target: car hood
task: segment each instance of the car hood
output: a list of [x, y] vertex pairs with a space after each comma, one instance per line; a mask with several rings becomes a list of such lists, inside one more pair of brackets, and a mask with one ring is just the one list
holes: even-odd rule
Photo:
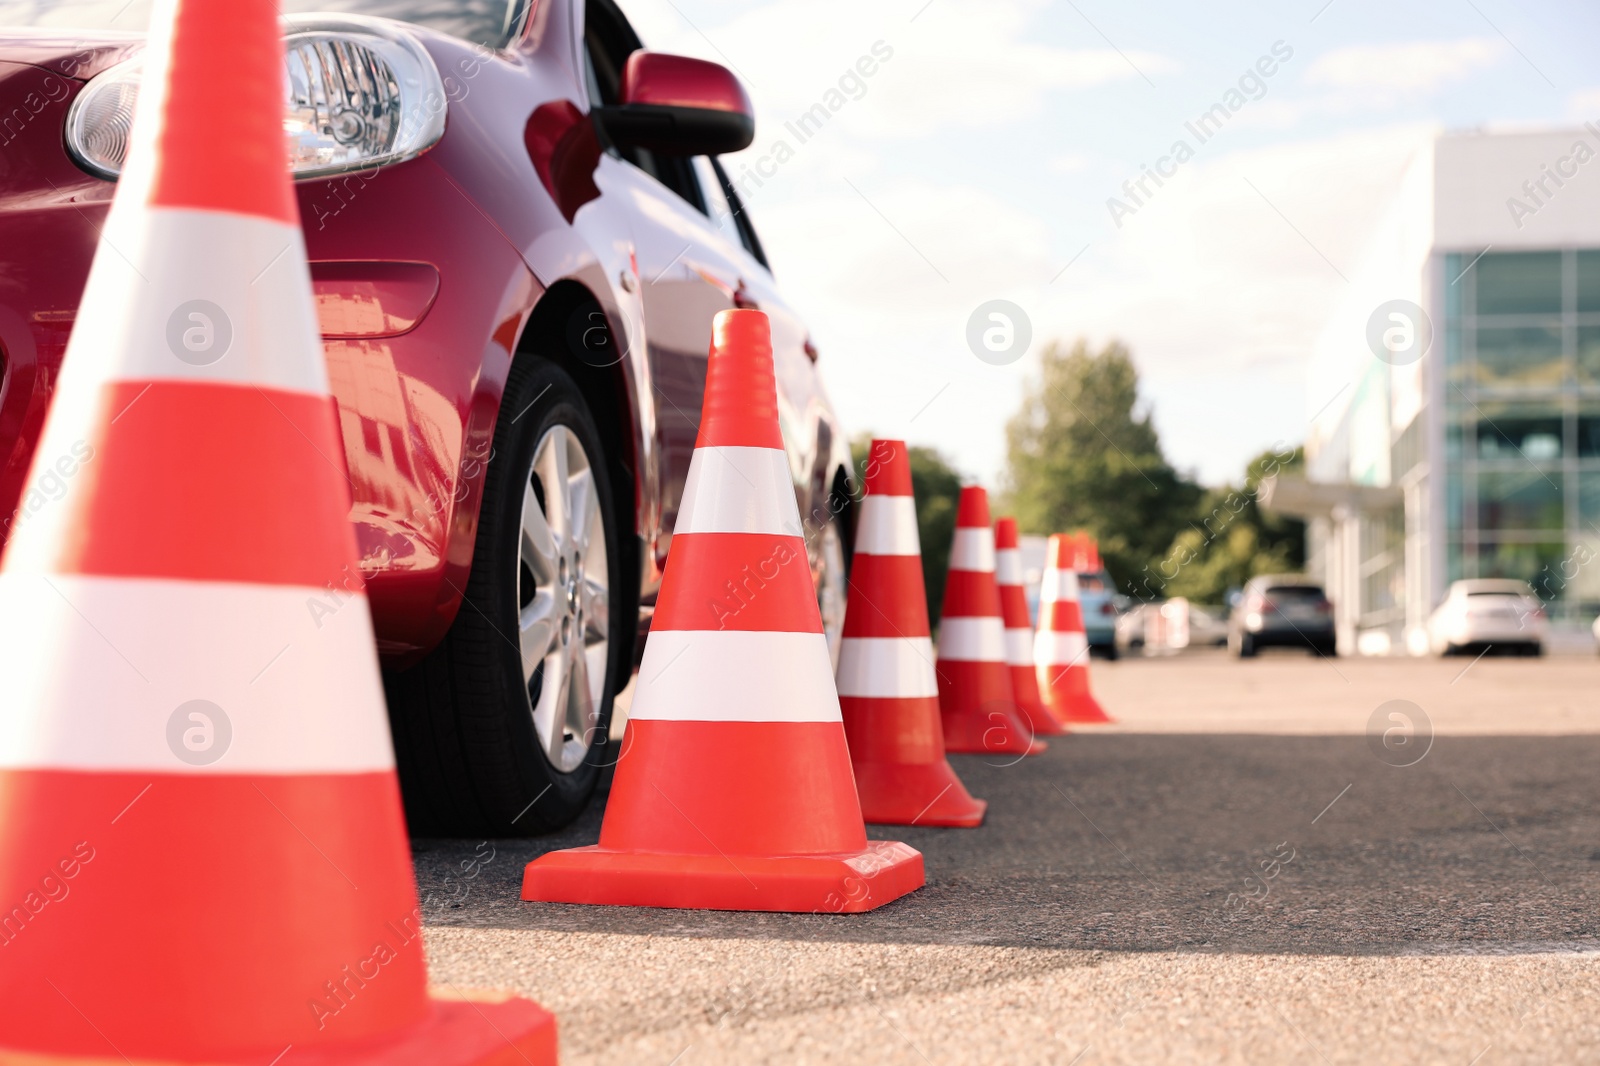
[[75, 80], [85, 81], [141, 51], [145, 45], [145, 34], [107, 31], [59, 30], [0, 27], [0, 61], [32, 65]]

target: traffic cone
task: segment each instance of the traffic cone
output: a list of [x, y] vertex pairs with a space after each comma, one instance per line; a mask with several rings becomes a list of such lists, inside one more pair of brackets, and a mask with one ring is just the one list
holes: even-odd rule
[[1016, 520], [1009, 517], [1001, 517], [995, 523], [996, 553], [996, 578], [1003, 613], [1005, 653], [1017, 705], [1037, 735], [1061, 735], [1069, 731], [1045, 707], [1039, 690], [1033, 656], [1034, 632], [1027, 605]]
[[865, 493], [859, 514], [837, 679], [842, 713], [863, 814], [867, 822], [969, 827], [981, 824], [988, 804], [970, 796], [946, 759], [908, 454], [903, 440], [873, 440], [865, 472]]
[[779, 422], [768, 318], [757, 310], [733, 310], [715, 316], [700, 428], [598, 844], [544, 855], [526, 866], [522, 899], [537, 901], [764, 911], [865, 911], [882, 905], [924, 884], [923, 856], [903, 843], [867, 841]]
[[1037, 682], [1048, 710], [1064, 723], [1102, 723], [1112, 721], [1089, 691], [1089, 650], [1082, 617], [1075, 566], [1083, 545], [1067, 535], [1057, 534], [1049, 538], [1045, 571], [1042, 579], [1038, 627], [1034, 643], [1034, 660], [1037, 672]]
[[0, 572], [0, 673], [7, 687], [0, 742], [0, 1063], [415, 1064], [554, 1063], [554, 1019], [525, 999], [448, 1003], [428, 997], [420, 918], [342, 459], [282, 136], [283, 52], [274, 0], [163, 0], [154, 16], [128, 165], [115, 193], [31, 472], [57, 486], [54, 502], [14, 530]]
[[1044, 750], [1045, 743], [1036, 739], [1016, 702], [1005, 654], [1003, 617], [995, 574], [995, 544], [985, 489], [971, 486], [961, 489], [939, 632], [937, 668], [946, 751], [952, 752], [1033, 754]]

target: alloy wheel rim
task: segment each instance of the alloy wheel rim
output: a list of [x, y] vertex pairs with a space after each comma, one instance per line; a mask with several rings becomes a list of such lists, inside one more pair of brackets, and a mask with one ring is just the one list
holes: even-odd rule
[[837, 668], [842, 642], [842, 637], [848, 590], [842, 541], [835, 523], [829, 522], [818, 534], [815, 555], [813, 579], [817, 595], [819, 611], [833, 666]]
[[539, 440], [523, 497], [518, 546], [518, 646], [536, 735], [547, 760], [561, 773], [571, 772], [581, 765], [596, 738], [609, 654], [609, 571], [605, 531], [595, 470], [580, 440], [567, 426], [555, 424]]

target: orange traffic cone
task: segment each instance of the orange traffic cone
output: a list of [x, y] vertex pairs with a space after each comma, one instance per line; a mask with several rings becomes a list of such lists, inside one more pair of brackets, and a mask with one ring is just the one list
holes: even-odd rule
[[970, 796], [946, 759], [909, 462], [905, 443], [897, 440], [873, 440], [865, 473], [865, 494], [858, 517], [848, 602], [837, 678], [840, 701], [863, 814], [867, 822], [972, 827], [982, 823], [987, 804]]
[[923, 856], [903, 843], [867, 841], [779, 423], [769, 322], [759, 310], [721, 311], [714, 321], [701, 424], [598, 845], [545, 854], [526, 866], [523, 900], [765, 911], [864, 911], [890, 901], [924, 884]]
[[940, 626], [937, 668], [946, 750], [951, 752], [1032, 754], [1044, 750], [1044, 742], [1037, 740], [1017, 705], [1005, 657], [1003, 617], [995, 574], [995, 545], [985, 489], [969, 486], [961, 490]]
[[1082, 617], [1075, 566], [1081, 546], [1071, 537], [1057, 533], [1049, 538], [1046, 563], [1041, 589], [1038, 627], [1034, 644], [1034, 658], [1038, 682], [1047, 708], [1062, 722], [1083, 723], [1112, 721], [1089, 691], [1089, 650]]
[[[13, 533], [0, 574], [0, 673], [8, 687], [0, 745], [0, 1063], [457, 1064], [555, 1061], [554, 1019], [528, 1001], [442, 1002], [429, 999], [417, 901], [345, 478], [282, 135], [283, 51], [274, 0], [165, 0], [155, 14], [127, 169], [116, 191], [34, 462], [33, 477], [61, 476], [63, 456], [75, 459], [65, 493]], [[307, 611], [333, 587], [354, 592], [332, 615]]]
[[1069, 730], [1045, 708], [1039, 690], [1033, 656], [1034, 632], [1027, 605], [1016, 520], [1009, 517], [1001, 517], [995, 523], [996, 553], [996, 577], [1003, 613], [1005, 653], [1017, 705], [1037, 735], [1061, 735]]

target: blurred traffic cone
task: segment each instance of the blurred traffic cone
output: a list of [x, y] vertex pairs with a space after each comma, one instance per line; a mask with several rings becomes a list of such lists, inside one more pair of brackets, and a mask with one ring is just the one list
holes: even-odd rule
[[[428, 998], [418, 906], [345, 479], [282, 134], [283, 53], [274, 0], [164, 0], [155, 13], [127, 170], [117, 188], [34, 462], [33, 476], [68, 479], [65, 494], [14, 531], [0, 573], [0, 674], [8, 687], [0, 747], [0, 1062], [334, 1064], [555, 1062], [553, 1018], [528, 1001], [440, 1002]], [[340, 608], [317, 615], [330, 589], [340, 590]]]
[[1079, 573], [1085, 573], [1097, 571], [1102, 567], [1097, 542], [1089, 532], [1080, 530], [1074, 534], [1074, 570]]
[[1048, 539], [1046, 566], [1041, 587], [1039, 622], [1034, 644], [1034, 660], [1037, 671], [1037, 681], [1047, 708], [1062, 722], [1083, 723], [1112, 721], [1089, 691], [1089, 650], [1082, 617], [1075, 566], [1080, 557], [1081, 545], [1068, 535], [1056, 534]]
[[890, 901], [924, 884], [923, 856], [903, 843], [867, 841], [778, 418], [769, 322], [760, 311], [734, 310], [716, 315], [699, 432], [598, 845], [545, 854], [526, 866], [523, 900], [762, 911], [865, 911]]
[[1069, 730], [1046, 709], [1041, 697], [1033, 657], [1034, 632], [1027, 605], [1016, 520], [1009, 517], [1001, 517], [995, 523], [996, 553], [996, 577], [1003, 613], [1005, 653], [1017, 705], [1030, 724], [1036, 735], [1061, 735]]
[[946, 760], [909, 461], [905, 444], [897, 440], [873, 440], [865, 473], [865, 493], [859, 513], [837, 681], [843, 718], [863, 814], [867, 822], [971, 827], [982, 823], [987, 804], [970, 796]]
[[1017, 705], [1005, 656], [1004, 625], [995, 572], [995, 545], [985, 489], [971, 486], [961, 489], [940, 625], [937, 667], [946, 750], [951, 752], [1030, 754], [1045, 750], [1044, 742], [1037, 740]]

